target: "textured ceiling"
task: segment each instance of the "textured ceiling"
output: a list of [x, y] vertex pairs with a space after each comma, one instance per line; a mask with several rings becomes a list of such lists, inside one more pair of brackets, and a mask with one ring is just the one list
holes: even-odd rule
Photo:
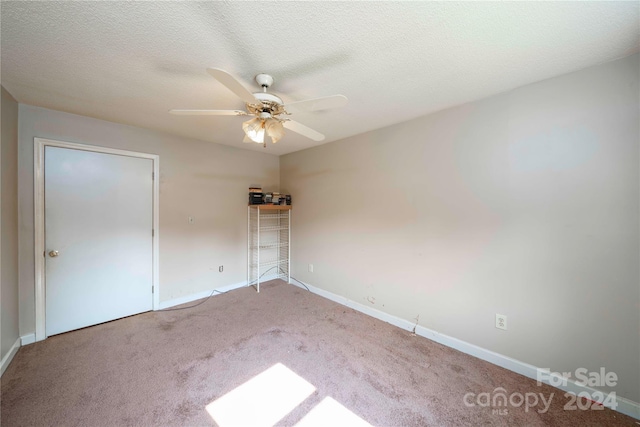
[[289, 131], [276, 145], [242, 144], [241, 117], [185, 117], [168, 115], [168, 109], [243, 109], [243, 102], [206, 72], [207, 67], [221, 68], [237, 76], [251, 90], [258, 89], [252, 78], [259, 73], [269, 73], [276, 79], [272, 91], [288, 102], [341, 93], [349, 98], [348, 106], [339, 110], [295, 114], [292, 118], [325, 134], [328, 142], [404, 121], [442, 109], [634, 53], [639, 50], [639, 2], [279, 2], [1, 2], [1, 83], [19, 102], [274, 154], [284, 154], [320, 144]]

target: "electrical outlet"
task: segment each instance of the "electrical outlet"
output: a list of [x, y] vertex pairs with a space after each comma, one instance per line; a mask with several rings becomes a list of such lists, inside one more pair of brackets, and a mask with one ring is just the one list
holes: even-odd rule
[[222, 273], [223, 271], [223, 266], [221, 266], [223, 265], [219, 266], [219, 272]]
[[309, 264], [308, 266], [308, 270], [311, 274], [312, 273], [314, 272], [314, 268], [313, 264]]
[[506, 315], [498, 314], [496, 312], [495, 323], [495, 327], [499, 329], [506, 330], [507, 330], [507, 317]]
[[190, 224], [194, 224], [195, 220], [193, 217], [189, 216], [188, 219], [188, 223]]

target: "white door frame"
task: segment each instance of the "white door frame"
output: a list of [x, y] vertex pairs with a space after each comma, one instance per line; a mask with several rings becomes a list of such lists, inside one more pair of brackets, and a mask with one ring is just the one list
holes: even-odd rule
[[34, 142], [34, 193], [35, 247], [35, 321], [36, 327], [35, 340], [40, 341], [46, 339], [46, 309], [45, 292], [46, 288], [45, 253], [45, 216], [44, 187], [45, 183], [44, 170], [44, 153], [47, 146], [134, 157], [153, 160], [153, 213], [152, 262], [153, 310], [158, 309], [159, 305], [159, 176], [159, 155], [142, 153], [97, 146], [45, 139], [35, 137]]

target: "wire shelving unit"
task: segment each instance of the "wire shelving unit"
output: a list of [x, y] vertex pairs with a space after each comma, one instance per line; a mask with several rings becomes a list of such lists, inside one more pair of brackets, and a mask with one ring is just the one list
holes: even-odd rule
[[290, 249], [291, 205], [248, 205], [248, 247], [247, 284], [255, 286], [258, 293], [260, 289], [260, 283], [268, 280], [279, 279], [285, 280], [290, 284]]

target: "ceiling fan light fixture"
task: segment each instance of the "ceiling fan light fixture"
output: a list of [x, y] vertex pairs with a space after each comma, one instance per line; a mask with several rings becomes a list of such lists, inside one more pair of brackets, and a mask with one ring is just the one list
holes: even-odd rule
[[277, 142], [284, 136], [284, 128], [282, 124], [279, 120], [273, 119], [267, 119], [265, 122], [265, 126], [267, 134], [271, 139], [273, 144]]
[[242, 127], [247, 137], [254, 142], [259, 143], [264, 143], [265, 130], [264, 121], [258, 118], [254, 118], [243, 123]]

